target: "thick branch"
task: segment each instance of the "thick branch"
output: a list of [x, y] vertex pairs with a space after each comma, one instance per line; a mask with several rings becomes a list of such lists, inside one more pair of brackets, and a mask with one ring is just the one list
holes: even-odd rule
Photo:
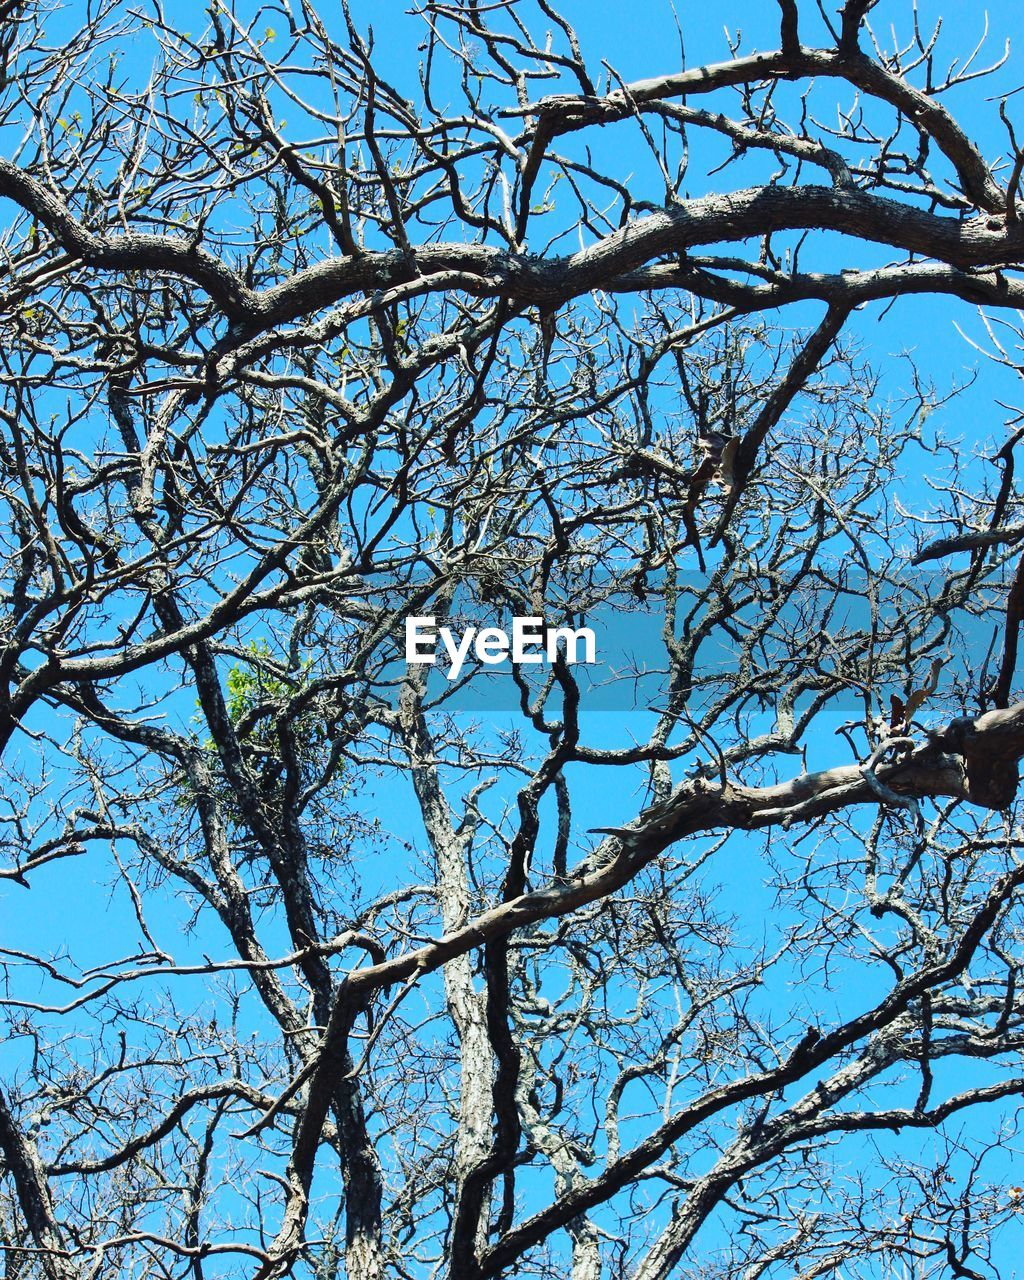
[[78, 1273], [69, 1260], [55, 1216], [42, 1162], [34, 1144], [18, 1127], [2, 1093], [0, 1093], [0, 1150], [15, 1182], [19, 1204], [33, 1238], [40, 1251], [40, 1263], [48, 1280], [74, 1280]]
[[178, 275], [204, 288], [241, 332], [250, 335], [315, 312], [356, 294], [375, 293], [414, 283], [417, 292], [460, 290], [481, 297], [505, 297], [516, 303], [555, 306], [595, 289], [614, 288], [618, 278], [655, 261], [702, 245], [740, 241], [784, 230], [830, 230], [918, 254], [963, 270], [1017, 265], [1024, 261], [1024, 225], [991, 215], [967, 220], [938, 215], [860, 190], [809, 185], [790, 188], [758, 187], [686, 201], [640, 219], [572, 255], [552, 259], [473, 244], [424, 245], [408, 254], [392, 251], [365, 254], [357, 259], [327, 259], [262, 293], [249, 290], [226, 264], [177, 237], [135, 234], [108, 237], [91, 234], [42, 184], [0, 159], [0, 194], [10, 197], [45, 224], [64, 249], [87, 265], [118, 271], [148, 271]]

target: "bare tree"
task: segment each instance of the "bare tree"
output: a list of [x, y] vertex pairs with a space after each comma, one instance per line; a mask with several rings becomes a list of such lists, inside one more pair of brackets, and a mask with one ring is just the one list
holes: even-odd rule
[[[858, 309], [922, 292], [987, 307], [987, 352], [1014, 377], [1024, 366], [1012, 312], [1024, 299], [1014, 61], [943, 45], [904, 0], [779, 1], [774, 47], [699, 66], [652, 47], [650, 78], [629, 82], [545, 0], [426, 0], [380, 38], [349, 5], [221, 3], [183, 13], [102, 0], [60, 10], [9, 0], [0, 5], [3, 239], [0, 447], [4, 890], [0, 1235], [7, 1277], [495, 1277], [1009, 1276], [1024, 1198], [1011, 1173], [1023, 1081], [1024, 841], [1016, 800], [1024, 724], [1015, 668], [1024, 597], [1024, 505], [1015, 476], [1020, 413], [958, 444], [941, 424], [957, 389], [902, 366], [903, 399], [885, 395], [855, 331]], [[631, 637], [603, 667], [466, 665], [457, 678], [403, 660], [407, 618], [480, 625], [521, 617]], [[972, 96], [991, 119], [981, 146], [946, 105]], [[95, 935], [96, 915], [109, 900], [119, 934]]]

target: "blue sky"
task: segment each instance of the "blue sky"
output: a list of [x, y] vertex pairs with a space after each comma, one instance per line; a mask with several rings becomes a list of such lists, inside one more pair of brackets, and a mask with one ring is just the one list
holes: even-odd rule
[[[897, 397], [905, 390], [906, 366], [898, 357], [906, 351], [942, 391], [952, 380], [975, 379], [970, 389], [937, 415], [935, 427], [960, 440], [964, 453], [988, 450], [1002, 442], [1004, 411], [997, 406], [1021, 401], [1016, 374], [985, 361], [964, 339], [957, 326], [982, 343], [985, 334], [973, 307], [920, 297], [866, 308], [850, 322], [868, 360], [883, 372], [879, 395]], [[146, 945], [139, 933], [129, 896], [123, 886], [110, 887], [112, 863], [96, 850], [87, 857], [60, 861], [38, 872], [28, 892], [9, 882], [0, 884], [5, 946], [73, 955], [81, 966], [103, 963]], [[606, 0], [566, 5], [595, 64], [605, 57], [627, 81], [667, 70], [677, 65], [675, 29], [669, 5], [659, 3], [624, 5]], [[367, 848], [363, 860], [367, 892], [409, 871], [404, 847], [424, 848], [422, 825], [409, 788], [393, 776], [372, 781], [361, 803], [382, 822], [383, 849]], [[689, 64], [728, 56], [721, 21], [743, 30], [745, 49], [777, 44], [777, 8], [767, 1], [736, 0], [717, 6], [679, 3]], [[752, 946], [760, 940], [773, 899], [763, 839], [735, 837], [715, 863], [715, 880], [734, 905], [739, 935]], [[620, 823], [633, 815], [642, 797], [642, 775], [622, 770], [578, 771], [576, 802], [582, 828]], [[225, 955], [227, 941], [218, 927], [205, 923], [186, 937], [187, 910], [176, 899], [166, 895], [148, 917], [162, 945], [181, 962], [204, 954]], [[419, 28], [404, 17], [404, 4], [354, 4], [354, 13], [374, 22], [387, 57], [413, 90]], [[1004, 71], [982, 89], [973, 86], [950, 99], [988, 154], [1004, 147], [996, 103], [985, 99], [1015, 87], [1011, 71]], [[959, 0], [920, 4], [922, 25], [942, 13], [946, 46], [956, 51], [982, 34], [982, 9]], [[624, 736], [640, 730], [647, 717], [619, 708], [587, 716], [586, 731], [594, 745], [620, 745]], [[775, 995], [778, 1012], [840, 1016], [843, 998], [855, 998], [855, 990], [833, 993], [833, 1009], [808, 1010], [795, 973]], [[1019, 26], [1019, 6], [1004, 0], [987, 6], [993, 49]], [[223, 995], [209, 992], [201, 980], [189, 980], [180, 987], [182, 1007], [223, 1007]], [[612, 131], [604, 142], [617, 166], [628, 172], [635, 163], [638, 183], [651, 181], [641, 158], [628, 153]], [[901, 496], [908, 505], [930, 501], [918, 475], [901, 476]], [[877, 12], [878, 30], [887, 32], [890, 12], [906, 27], [907, 5], [883, 3]], [[268, 950], [288, 950], [280, 922], [262, 921]], [[842, 746], [837, 740], [817, 744], [819, 764], [833, 763]], [[25, 1068], [31, 1053], [30, 1040], [11, 1045]], [[812, 319], [813, 307], [786, 316], [787, 325]], [[1024, 93], [1010, 100], [1024, 124]], [[495, 732], [516, 719], [493, 714]], [[833, 241], [831, 266], [846, 265]], [[88, 1019], [78, 1016], [67, 1024], [87, 1031]], [[488, 801], [496, 814], [503, 795], [497, 791]], [[1022, 1240], [1005, 1240], [1007, 1256]], [[196, 26], [202, 21], [200, 7], [194, 5]], [[694, 172], [694, 186], [703, 184], [703, 175]], [[48, 999], [59, 989], [46, 983]], [[810, 21], [804, 39], [814, 35]]]

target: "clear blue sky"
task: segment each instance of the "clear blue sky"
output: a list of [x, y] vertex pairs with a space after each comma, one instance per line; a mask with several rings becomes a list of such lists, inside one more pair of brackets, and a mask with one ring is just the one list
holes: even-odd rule
[[[875, 304], [858, 315], [852, 325], [871, 364], [884, 371], [881, 394], [898, 396], [906, 373], [897, 355], [909, 351], [920, 369], [942, 388], [952, 379], [976, 374], [974, 385], [941, 414], [935, 426], [962, 440], [965, 453], [1001, 444], [1003, 412], [995, 402], [1020, 400], [1016, 376], [981, 359], [957, 331], [957, 324], [980, 341], [984, 333], [973, 308], [951, 301], [914, 297], [887, 309]], [[60, 861], [36, 874], [29, 892], [9, 882], [0, 883], [5, 946], [73, 955], [81, 966], [106, 962], [144, 947], [125, 888], [108, 888], [112, 865], [97, 849], [88, 857]], [[678, 66], [677, 39], [670, 5], [661, 2], [624, 4], [607, 0], [574, 0], [565, 6], [595, 64], [606, 58], [626, 81], [656, 74]], [[746, 50], [777, 45], [779, 12], [773, 0], [724, 0], [719, 6], [679, 1], [679, 16], [685, 31], [688, 64], [727, 57], [722, 25], [742, 29]], [[407, 843], [423, 848], [423, 830], [409, 788], [393, 781], [375, 786], [365, 799], [390, 837], [382, 850], [366, 850], [367, 889], [404, 875]], [[722, 891], [733, 895], [744, 936], [759, 939], [770, 900], [761, 837], [749, 840], [735, 837], [715, 866]], [[401, 87], [413, 94], [420, 27], [404, 16], [404, 3], [358, 0], [353, 11], [372, 21]], [[576, 804], [582, 828], [622, 822], [636, 810], [639, 776], [597, 770], [591, 778], [580, 775]], [[226, 938], [206, 922], [188, 936], [183, 930], [188, 914], [170, 895], [149, 917], [162, 945], [182, 962], [207, 954], [227, 955]], [[1015, 87], [1012, 73], [1005, 71], [983, 87], [971, 86], [951, 101], [988, 154], [1004, 149], [996, 102], [985, 100]], [[918, 6], [923, 27], [942, 14], [946, 46], [953, 52], [975, 42], [983, 29], [983, 9], [963, 0], [928, 0]], [[589, 717], [586, 728], [594, 745], [619, 745], [631, 729], [628, 713], [618, 710]], [[1000, 49], [1004, 35], [1015, 35], [1020, 24], [1020, 5], [1000, 0], [987, 6], [992, 49]], [[889, 13], [906, 29], [909, 4], [884, 0], [874, 18], [878, 29], [887, 33]], [[198, 981], [181, 986], [181, 999], [205, 1008], [221, 1001]], [[906, 476], [901, 496], [908, 504], [928, 500], [918, 476]], [[280, 925], [263, 921], [268, 951], [289, 949]], [[778, 993], [779, 1006], [798, 1010], [804, 997], [793, 974], [794, 986]], [[202, 6], [182, 5], [182, 26], [202, 23]], [[25, 1065], [32, 1050], [27, 1039], [5, 1051], [5, 1064], [14, 1052]], [[1024, 93], [1010, 100], [1024, 130]], [[87, 1030], [89, 1020], [77, 1016], [69, 1025]], [[622, 153], [620, 164], [627, 171], [635, 158]], [[803, 38], [814, 39], [814, 22], [809, 20]], [[496, 809], [502, 797], [496, 792], [488, 801]], [[49, 999], [62, 989], [46, 983]], [[808, 1010], [826, 1019], [829, 1010]], [[835, 268], [846, 265], [836, 251]], [[618, 146], [612, 131], [606, 145]], [[495, 729], [508, 721], [495, 716]], [[1024, 61], [1014, 62], [1023, 77]]]

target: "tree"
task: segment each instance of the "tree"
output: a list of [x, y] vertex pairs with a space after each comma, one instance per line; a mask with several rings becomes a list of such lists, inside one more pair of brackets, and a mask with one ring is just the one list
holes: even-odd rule
[[[996, 447], [947, 438], [956, 392], [912, 366], [872, 368], [861, 320], [918, 293], [987, 307], [990, 355], [1019, 373], [1012, 311], [1024, 301], [1014, 63], [960, 50], [943, 76], [941, 41], [903, 1], [769, 5], [774, 46], [699, 65], [652, 46], [650, 78], [626, 81], [547, 0], [428, 0], [376, 39], [356, 6], [213, 4], [181, 14], [108, 0], [58, 10], [6, 0], [2, 14], [3, 382], [0, 413], [3, 813], [10, 933], [4, 940], [0, 1233], [9, 1277], [192, 1276], [708, 1277], [1005, 1275], [1024, 1200], [1009, 1167], [1024, 1080], [1022, 832], [1016, 802], [1024, 704], [1014, 701], [1024, 573], [1015, 409]], [[561, 657], [512, 669], [470, 660], [459, 678], [403, 660], [407, 618], [482, 626], [514, 617], [635, 637], [595, 674]]]

